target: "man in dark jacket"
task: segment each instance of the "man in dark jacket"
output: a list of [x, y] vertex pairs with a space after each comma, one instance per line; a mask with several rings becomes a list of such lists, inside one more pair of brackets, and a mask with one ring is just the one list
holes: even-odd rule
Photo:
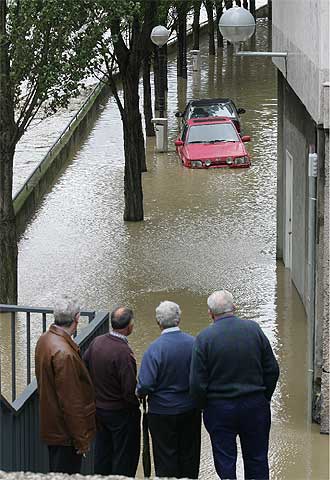
[[70, 338], [76, 330], [80, 315], [78, 304], [64, 296], [54, 307], [55, 322], [38, 340], [35, 353], [35, 370], [38, 384], [40, 415], [40, 431], [42, 440], [48, 445], [50, 466], [50, 471], [72, 474], [80, 472], [82, 456], [86, 454], [89, 448], [96, 431], [95, 422], [95, 412], [94, 389], [88, 372], [80, 356], [78, 345]]
[[137, 392], [140, 397], [148, 396], [148, 422], [152, 439], [155, 469], [157, 477], [198, 478], [200, 457], [201, 413], [196, 407], [195, 403], [189, 394], [189, 373], [194, 337], [181, 331], [179, 327], [181, 312], [179, 307], [176, 303], [169, 301], [164, 301], [156, 308], [156, 318], [162, 334], [150, 345], [143, 357], [139, 375]]
[[192, 358], [190, 377], [190, 389], [191, 393], [200, 406], [204, 407], [203, 420], [211, 439], [216, 471], [221, 479], [236, 479], [236, 462], [237, 458], [236, 437], [239, 436], [243, 455], [245, 479], [264, 480], [269, 478], [268, 455], [268, 445], [271, 420], [270, 403], [279, 375], [279, 368], [267, 338], [258, 324], [253, 321], [240, 319], [234, 315], [233, 297], [229, 292], [222, 290], [213, 293], [208, 299], [208, 312], [214, 323], [199, 334], [196, 338]]
[[140, 448], [140, 416], [139, 403], [135, 394], [137, 369], [136, 362], [132, 351], [128, 344], [127, 338], [132, 332], [134, 323], [132, 310], [121, 306], [112, 311], [111, 316], [112, 332], [97, 337], [90, 345], [84, 356], [85, 361], [95, 387], [97, 417], [98, 421], [98, 429], [96, 437], [94, 470], [95, 474], [108, 475], [121, 475], [131, 477], [135, 476], [139, 458]]

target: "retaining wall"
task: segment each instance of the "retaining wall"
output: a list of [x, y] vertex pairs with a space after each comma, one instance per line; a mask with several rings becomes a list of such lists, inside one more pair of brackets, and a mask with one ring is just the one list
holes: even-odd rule
[[18, 235], [24, 231], [26, 224], [35, 212], [43, 197], [54, 183], [64, 166], [80, 144], [81, 137], [86, 130], [90, 121], [95, 115], [98, 107], [101, 101], [108, 93], [109, 89], [105, 83], [100, 82], [89, 96], [82, 106], [44, 157], [18, 192], [13, 199]]

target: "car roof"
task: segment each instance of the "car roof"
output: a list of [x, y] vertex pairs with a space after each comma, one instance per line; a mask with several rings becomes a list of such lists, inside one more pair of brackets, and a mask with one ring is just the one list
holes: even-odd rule
[[198, 118], [192, 118], [187, 120], [187, 123], [190, 127], [192, 125], [205, 124], [224, 123], [229, 123], [233, 125], [234, 127], [234, 125], [231, 119], [227, 117], [202, 117]]
[[191, 100], [187, 103], [192, 106], [207, 105], [221, 103], [226, 104], [231, 103], [235, 103], [229, 98], [213, 98], [211, 99], [209, 98], [205, 99], [201, 99]]

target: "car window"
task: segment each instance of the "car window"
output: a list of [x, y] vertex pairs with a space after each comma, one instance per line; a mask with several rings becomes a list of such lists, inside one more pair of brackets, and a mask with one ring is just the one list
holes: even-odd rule
[[[186, 112], [186, 118], [196, 117], [211, 116], [209, 117], [215, 116], [219, 116], [233, 118], [237, 118], [237, 114], [232, 104], [228, 103], [220, 103], [216, 104], [202, 104], [194, 107], [189, 108]], [[194, 112], [198, 110], [198, 111], [204, 112], [199, 115]]]
[[230, 104], [218, 104], [214, 105], [210, 105], [206, 107], [207, 106], [203, 107], [207, 110], [209, 116], [218, 116], [235, 117], [235, 114]]
[[240, 141], [235, 128], [231, 123], [216, 123], [214, 124], [208, 124], [192, 125], [189, 130], [188, 139], [187, 143], [207, 143], [217, 141], [230, 141], [235, 142]]

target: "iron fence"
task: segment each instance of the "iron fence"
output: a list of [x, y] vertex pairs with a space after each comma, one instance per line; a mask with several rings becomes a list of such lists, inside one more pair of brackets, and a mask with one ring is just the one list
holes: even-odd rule
[[[48, 473], [48, 451], [46, 447], [41, 441], [39, 435], [39, 406], [36, 380], [31, 378], [31, 314], [40, 314], [41, 323], [43, 332], [47, 327], [47, 318], [54, 312], [50, 308], [40, 308], [20, 307], [8, 305], [0, 305], [0, 313], [9, 313], [11, 326], [11, 361], [12, 391], [13, 401], [9, 401], [0, 393], [0, 470], [7, 471], [24, 471]], [[16, 331], [16, 318], [18, 313], [26, 315], [26, 347], [27, 351], [26, 374], [26, 381], [27, 385], [21, 394], [16, 399], [16, 358], [17, 354], [15, 337]], [[88, 317], [88, 324], [78, 334], [75, 339], [83, 354], [91, 342], [96, 336], [109, 332], [109, 312], [82, 311], [80, 315]], [[93, 473], [93, 456], [91, 452], [83, 462], [82, 473], [87, 474]]]
[[[42, 332], [45, 332], [47, 327], [47, 318], [53, 314], [53, 310], [50, 308], [17, 306], [0, 304], [0, 313], [10, 313], [11, 335], [11, 387], [12, 401], [15, 401], [17, 395], [16, 374], [16, 329], [18, 318], [18, 314], [25, 314], [26, 332], [26, 385], [30, 384], [31, 380], [31, 374], [32, 370], [31, 363], [31, 314], [40, 314], [40, 316], [42, 327]], [[81, 317], [87, 317], [89, 324], [95, 316], [95, 311], [86, 310], [81, 312]], [[0, 395], [2, 392], [1, 373], [0, 375]]]

